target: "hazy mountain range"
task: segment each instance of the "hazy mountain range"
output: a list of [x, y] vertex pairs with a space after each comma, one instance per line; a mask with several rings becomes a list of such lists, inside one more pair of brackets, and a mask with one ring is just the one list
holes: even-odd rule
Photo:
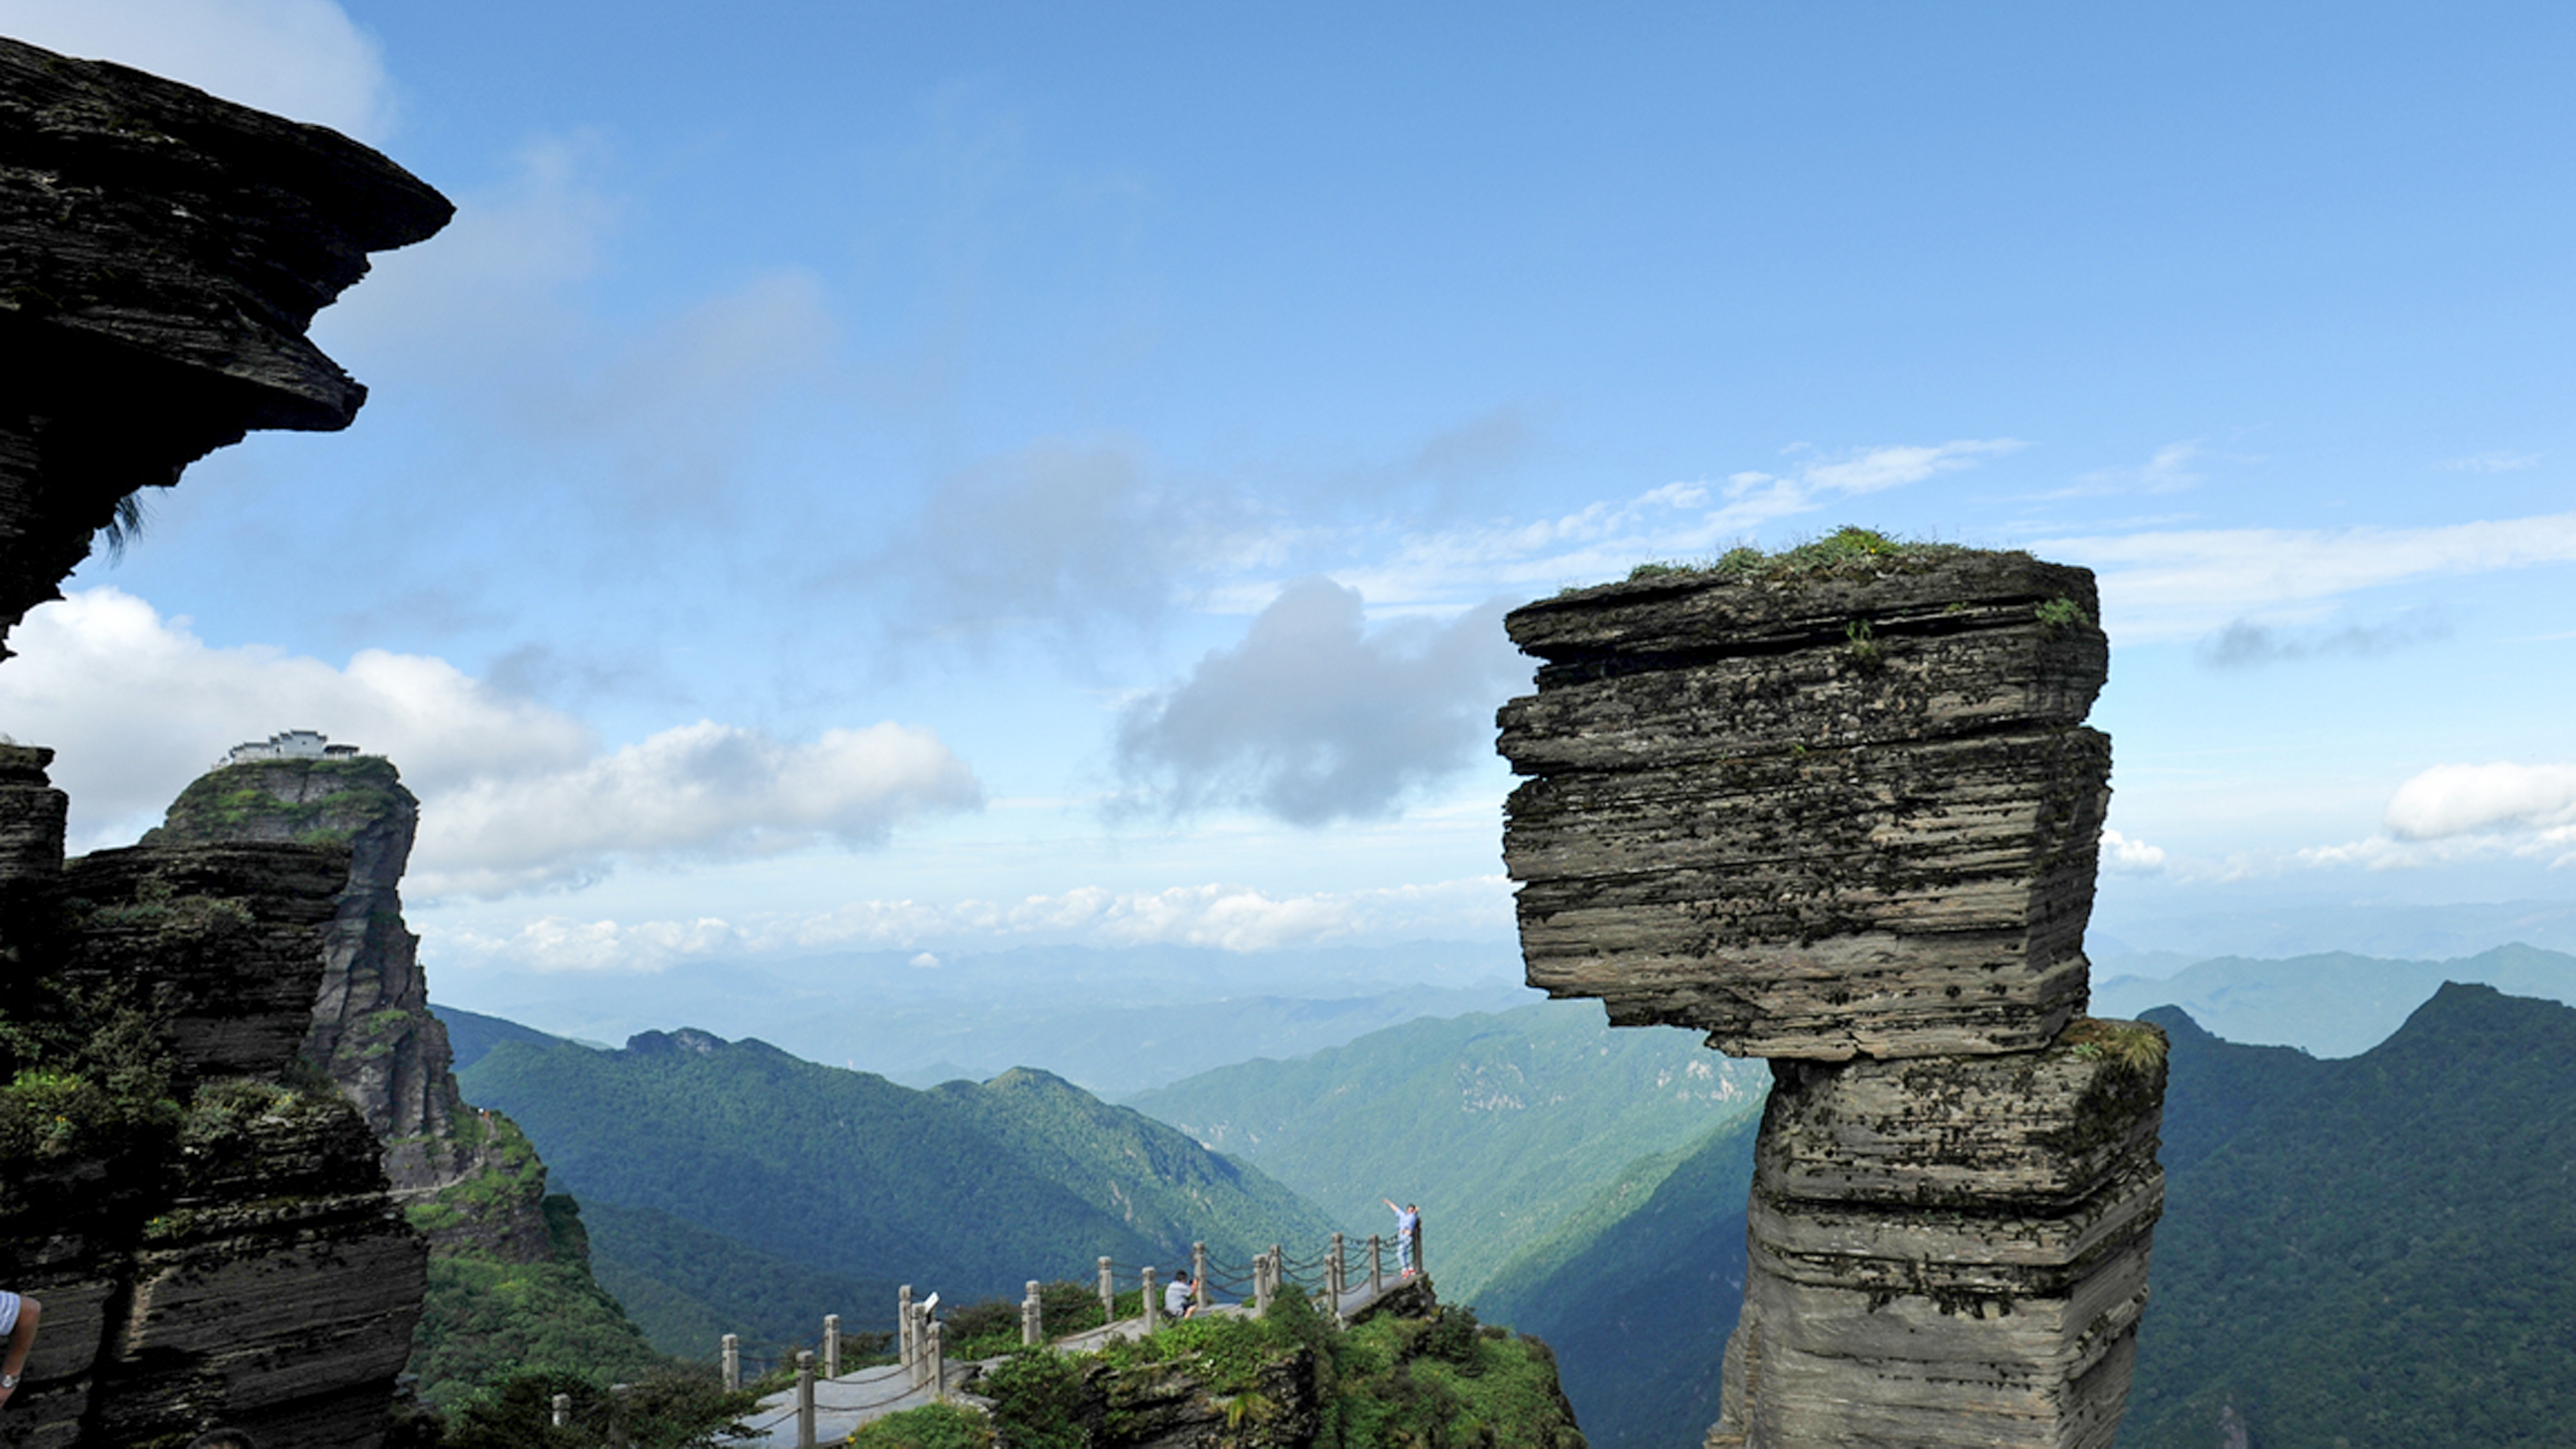
[[2469, 957], [2446, 960], [2391, 960], [2338, 952], [2275, 960], [2233, 956], [2197, 962], [2157, 980], [2131, 974], [2095, 979], [2091, 1009], [2096, 1016], [2134, 1018], [2155, 1005], [2179, 1006], [2209, 1032], [2230, 1042], [2295, 1046], [2319, 1056], [2353, 1056], [2383, 1041], [2446, 981], [2487, 984], [2511, 994], [2565, 1002], [2576, 1001], [2576, 956], [2525, 945], [2507, 945]]
[[1472, 1300], [1499, 1266], [1550, 1232], [1637, 1160], [1695, 1142], [1716, 1126], [1756, 1115], [1770, 1079], [1765, 1064], [1728, 1058], [1704, 1048], [1696, 1033], [1666, 1029], [1612, 1029], [1594, 1001], [1538, 1003], [1502, 1013], [1415, 1021], [1291, 1061], [1261, 1060], [1215, 1070], [1128, 1099], [1131, 1105], [1269, 1173], [1360, 1233], [1392, 1233], [1387, 1198], [1423, 1206], [1426, 1257], [1444, 1296]]
[[768, 1045], [687, 1031], [640, 1034], [622, 1050], [500, 1039], [457, 1074], [467, 1099], [510, 1113], [539, 1147], [555, 1187], [583, 1201], [597, 1270], [659, 1344], [704, 1357], [714, 1350], [708, 1327], [758, 1336], [755, 1324], [820, 1323], [813, 1309], [832, 1300], [850, 1329], [890, 1325], [895, 1282], [942, 1293], [949, 1302], [1017, 1294], [1026, 1278], [1089, 1280], [1096, 1255], [1112, 1255], [1125, 1270], [1187, 1263], [1193, 1241], [1238, 1264], [1274, 1242], [1321, 1245], [1333, 1227], [1317, 1209], [1257, 1171], [1206, 1151], [1184, 1134], [1033, 1069], [919, 1092], [866, 1073], [810, 1064]]
[[913, 1086], [986, 1078], [1030, 1062], [1104, 1096], [1121, 1096], [1258, 1056], [1287, 1057], [1329, 1047], [1410, 1019], [1513, 1008], [1542, 998], [1522, 983], [1516, 951], [1508, 944], [1431, 941], [1368, 947], [1286, 949], [1254, 953], [1158, 946], [1118, 950], [1039, 946], [984, 953], [856, 952], [759, 964], [692, 960], [659, 972], [618, 976], [611, 990], [595, 975], [465, 979], [471, 1008], [567, 1039], [606, 1044], [682, 1022], [728, 1039], [758, 1038], [811, 1061], [870, 1071]]

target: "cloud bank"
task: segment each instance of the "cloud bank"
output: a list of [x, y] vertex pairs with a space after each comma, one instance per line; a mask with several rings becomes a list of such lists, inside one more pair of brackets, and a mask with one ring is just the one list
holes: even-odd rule
[[[1275, 895], [1247, 886], [1211, 883], [1138, 893], [1086, 887], [1011, 901], [860, 900], [820, 913], [729, 921], [715, 917], [630, 923], [549, 915], [502, 934], [468, 928], [443, 932], [435, 942], [441, 955], [466, 967], [565, 972], [656, 972], [693, 959], [732, 959], [766, 954], [929, 947], [952, 950], [1044, 943], [1121, 947], [1181, 945], [1245, 952], [1339, 941], [1491, 936], [1511, 929], [1510, 885], [1499, 875], [1427, 884], [1344, 892]], [[910, 964], [933, 970], [939, 958], [926, 950]]]
[[1134, 803], [1176, 814], [1208, 807], [1248, 806], [1302, 827], [1391, 815], [1419, 788], [1464, 766], [1490, 748], [1493, 713], [1524, 670], [1500, 628], [1501, 604], [1491, 602], [1445, 624], [1406, 619], [1369, 632], [1360, 593], [1320, 577], [1294, 581], [1254, 620], [1240, 644], [1204, 655], [1187, 677], [1131, 705], [1118, 726], [1117, 759]]
[[423, 804], [423, 826], [407, 888], [423, 900], [447, 893], [503, 895], [594, 878], [620, 863], [757, 856], [813, 845], [874, 846], [905, 821], [978, 806], [981, 794], [971, 770], [929, 731], [889, 723], [827, 731], [812, 742], [787, 741], [745, 728], [702, 720], [611, 751], [571, 715], [493, 689], [438, 658], [362, 650], [343, 668], [261, 647], [214, 649], [137, 597], [100, 587], [34, 610], [11, 639], [21, 655], [0, 672], [0, 721], [19, 741], [59, 746], [52, 778], [73, 797], [73, 850], [130, 840], [229, 745], [287, 728], [314, 728], [392, 759]]
[[2030, 545], [2040, 555], [2091, 566], [2099, 576], [2106, 627], [2123, 644], [2210, 635], [2260, 615], [2278, 622], [2301, 622], [2324, 615], [2334, 599], [2365, 589], [2416, 580], [2576, 562], [2576, 512], [2418, 528], [2164, 531], [2045, 539]]

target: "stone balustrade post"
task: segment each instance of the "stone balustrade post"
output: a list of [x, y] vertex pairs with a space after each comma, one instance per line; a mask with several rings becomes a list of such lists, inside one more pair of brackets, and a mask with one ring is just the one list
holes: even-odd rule
[[815, 1361], [812, 1351], [799, 1351], [796, 1362], [797, 1449], [815, 1449], [817, 1431], [815, 1389]]
[[1346, 1242], [1344, 1234], [1337, 1232], [1332, 1235], [1327, 1268], [1327, 1285], [1336, 1317], [1340, 1314], [1342, 1298], [1347, 1288]]
[[1159, 1305], [1156, 1292], [1156, 1272], [1150, 1264], [1141, 1270], [1143, 1331], [1149, 1335], [1157, 1331], [1159, 1324]]
[[1192, 1301], [1195, 1306], [1205, 1308], [1213, 1302], [1211, 1292], [1207, 1281], [1208, 1259], [1206, 1244], [1202, 1241], [1192, 1243]]
[[1255, 1264], [1254, 1291], [1256, 1314], [1267, 1314], [1275, 1292], [1276, 1264], [1268, 1252], [1256, 1256]]
[[841, 1372], [842, 1342], [839, 1316], [835, 1314], [825, 1315], [823, 1334], [823, 1373], [825, 1378], [838, 1378]]
[[1022, 1307], [1022, 1338], [1024, 1346], [1038, 1346], [1043, 1340], [1043, 1332], [1040, 1287], [1039, 1280], [1027, 1280]]
[[741, 1365], [740, 1342], [738, 1335], [729, 1333], [721, 1337], [721, 1357], [724, 1389], [728, 1392], [738, 1392], [741, 1387]]
[[913, 1309], [913, 1287], [907, 1283], [900, 1288], [898, 1299], [898, 1360], [908, 1372], [914, 1369], [918, 1353], [916, 1337], [916, 1319]]
[[1384, 1288], [1383, 1241], [1381, 1235], [1372, 1233], [1369, 1239], [1369, 1279], [1372, 1296], [1382, 1293]]
[[929, 1348], [928, 1352], [930, 1384], [935, 1400], [945, 1401], [944, 1324], [934, 1318], [925, 1325]]
[[610, 1385], [608, 1404], [608, 1422], [607, 1443], [610, 1449], [626, 1449], [628, 1442], [625, 1400], [631, 1385], [619, 1383]]
[[1102, 1256], [1097, 1259], [1098, 1267], [1099, 1295], [1101, 1299], [1104, 1325], [1115, 1321], [1114, 1301], [1115, 1295], [1113, 1263], [1111, 1257]]
[[570, 1417], [571, 1395], [564, 1393], [559, 1393], [552, 1396], [551, 1405], [551, 1423], [553, 1427], [561, 1428], [567, 1426]]

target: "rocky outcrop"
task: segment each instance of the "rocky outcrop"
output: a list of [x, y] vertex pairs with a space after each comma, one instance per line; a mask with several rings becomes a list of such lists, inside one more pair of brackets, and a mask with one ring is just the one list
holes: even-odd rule
[[[348, 876], [349, 842], [150, 846], [63, 864], [64, 797], [45, 782], [46, 750], [0, 750], [0, 1261], [9, 1281], [47, 1304], [37, 1352], [0, 1425], [0, 1444], [183, 1443], [217, 1427], [245, 1431], [264, 1448], [366, 1449], [383, 1439], [424, 1283], [425, 1246], [393, 1206], [366, 1121], [297, 1054], [311, 1028], [326, 929]], [[365, 272], [367, 252], [423, 239], [447, 220], [448, 203], [396, 166], [335, 133], [261, 114], [138, 72], [0, 41], [0, 638], [86, 556], [98, 529], [131, 527], [136, 489], [173, 484], [186, 463], [254, 428], [332, 429], [347, 425], [365, 394], [303, 336], [312, 314]]]
[[[25, 1387], [0, 1425], [0, 1442], [31, 1444], [181, 1442], [219, 1426], [250, 1432], [261, 1445], [371, 1445], [382, 1438], [425, 1281], [426, 1246], [393, 1207], [366, 1122], [299, 1058], [320, 973], [322, 937], [348, 869], [345, 843], [138, 846], [62, 863], [56, 836], [50, 870], [31, 847], [5, 894], [12, 977], [5, 1043], [9, 1084], [0, 1098], [0, 1248], [12, 1255], [12, 1285], [46, 1302], [45, 1324]], [[1, 759], [27, 789], [41, 781], [41, 750]]]
[[256, 428], [337, 429], [352, 421], [365, 392], [304, 337], [311, 317], [367, 271], [366, 253], [420, 241], [443, 226], [453, 210], [439, 194], [376, 153], [326, 129], [285, 121], [125, 67], [73, 59], [0, 38], [0, 423], [0, 642], [27, 610], [48, 599], [135, 489], [173, 484], [184, 465]]
[[544, 1175], [515, 1125], [462, 1103], [445, 1028], [430, 1011], [416, 937], [403, 923], [399, 886], [417, 831], [418, 805], [389, 759], [362, 754], [321, 758], [260, 759], [218, 766], [187, 786], [145, 844], [345, 843], [350, 861], [323, 936], [320, 989], [312, 1001], [301, 1054], [337, 1084], [383, 1142], [384, 1166], [396, 1198], [439, 1247], [532, 1264], [553, 1255], [542, 1207]]
[[1501, 711], [1501, 749], [1529, 780], [1511, 796], [1505, 838], [1530, 982], [1557, 996], [1598, 996], [1616, 1023], [1689, 1025], [1723, 1051], [1774, 1059], [1748, 1220], [1750, 1266], [1712, 1445], [2108, 1446], [2124, 1404], [2163, 1182], [2154, 1157], [2163, 1087], [2162, 1040], [2152, 1027], [2080, 1019], [2088, 984], [2082, 944], [2108, 791], [2109, 740], [2081, 723], [2107, 672], [2091, 575], [2017, 554], [1899, 545], [1856, 530], [1778, 560], [1739, 552], [1711, 570], [1670, 570], [1529, 605], [1508, 618], [1514, 642], [1541, 659], [1537, 693]]

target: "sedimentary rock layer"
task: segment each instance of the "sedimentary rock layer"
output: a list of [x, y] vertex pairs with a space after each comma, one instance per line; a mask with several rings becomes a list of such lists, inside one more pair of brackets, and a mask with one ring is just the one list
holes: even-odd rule
[[73, 59], [0, 38], [0, 638], [87, 554], [92, 536], [135, 488], [173, 484], [184, 465], [255, 428], [339, 429], [352, 420], [365, 392], [304, 337], [312, 315], [365, 273], [367, 252], [405, 245], [436, 232], [453, 210], [436, 192], [374, 152], [327, 129], [285, 121], [125, 67]]
[[2107, 1030], [2126, 1055], [2090, 1038], [2044, 1052], [1930, 1062], [1780, 1064], [1761, 1135], [1751, 1207], [1745, 1308], [1727, 1361], [1725, 1407], [1712, 1443], [1766, 1446], [1860, 1444], [2090, 1449], [2109, 1444], [2121, 1414], [2147, 1282], [2149, 1236], [2162, 1204], [2162, 1174], [2154, 1161], [2163, 1085], [2163, 1059], [2126, 1026]]
[[[385, 1167], [396, 1201], [406, 1207], [452, 1196], [470, 1201], [471, 1210], [429, 1214], [433, 1246], [440, 1251], [470, 1251], [514, 1262], [544, 1262], [554, 1253], [540, 1204], [542, 1174], [531, 1191], [513, 1182], [525, 1139], [493, 1114], [468, 1115], [451, 1071], [451, 1050], [444, 1026], [430, 1010], [416, 937], [404, 924], [399, 888], [418, 825], [418, 805], [391, 761], [380, 756], [260, 759], [218, 766], [186, 787], [145, 845], [345, 842], [349, 868], [323, 935], [322, 969], [301, 1054], [330, 1075], [382, 1141]], [[488, 1178], [479, 1191], [452, 1190]]]
[[1529, 780], [1511, 796], [1504, 832], [1530, 982], [1558, 996], [1599, 996], [1617, 1023], [1691, 1025], [1734, 1054], [1834, 1059], [2029, 1050], [2046, 1044], [2084, 1002], [2082, 943], [2107, 796], [2108, 738], [2079, 724], [2105, 674], [2090, 574], [2013, 555], [1951, 551], [1816, 572], [1678, 575], [1582, 591], [1517, 609], [1507, 621], [1516, 644], [1543, 659], [1538, 693], [1503, 708], [1501, 749]]
[[39, 1347], [0, 1433], [19, 1444], [184, 1442], [215, 1426], [249, 1430], [266, 1449], [362, 1447], [381, 1440], [425, 1283], [426, 1247], [389, 1198], [374, 1136], [350, 1103], [297, 1065], [323, 966], [323, 937], [347, 874], [347, 842], [138, 846], [61, 862], [60, 810], [43, 780], [41, 750], [1, 756], [0, 809], [19, 804], [1, 904], [11, 942], [9, 1070], [35, 1069], [9, 1089], [0, 1190], [0, 1243], [14, 1263], [12, 1285], [47, 1305]]

